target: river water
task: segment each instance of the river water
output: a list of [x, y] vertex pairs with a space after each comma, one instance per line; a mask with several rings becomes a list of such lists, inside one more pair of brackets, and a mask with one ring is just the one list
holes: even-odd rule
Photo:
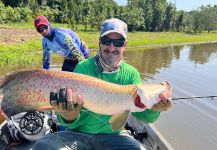
[[[205, 44], [175, 47], [169, 47], [165, 48], [139, 51], [137, 53], [133, 52], [127, 52], [126, 55], [128, 62], [138, 68], [143, 78], [144, 82], [154, 82], [166, 80], [171, 82], [173, 89], [173, 98], [199, 96], [206, 96], [217, 95], [217, 43], [213, 44]], [[154, 124], [160, 132], [175, 150], [194, 150], [217, 149], [217, 98], [212, 99], [210, 98], [203, 98], [199, 99], [190, 99], [174, 101], [174, 104], [172, 108], [166, 112], [161, 113], [160, 117]]]
[[[165, 48], [158, 48], [149, 50], [141, 48], [135, 51], [126, 51], [124, 56], [126, 61], [136, 67], [141, 74], [141, 76], [145, 83], [156, 82], [167, 80], [170, 82], [173, 88], [173, 98], [199, 96], [208, 96], [217, 95], [217, 43], [213, 43], [211, 44], [188, 45], [184, 46], [172, 46]], [[166, 112], [162, 112], [160, 117], [154, 124], [159, 131], [171, 145], [176, 150], [194, 150], [217, 149], [217, 98], [212, 99], [208, 98], [202, 98], [200, 99], [190, 99], [174, 101], [174, 104], [172, 108]], [[52, 67], [57, 70], [61, 65], [62, 60], [54, 60]], [[12, 71], [10, 69], [6, 68], [1, 70], [0, 76]], [[21, 68], [16, 68], [15, 70]]]

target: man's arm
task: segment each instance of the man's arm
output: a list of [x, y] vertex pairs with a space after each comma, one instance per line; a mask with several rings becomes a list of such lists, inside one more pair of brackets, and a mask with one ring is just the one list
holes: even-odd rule
[[87, 46], [85, 42], [80, 38], [79, 37], [74, 31], [73, 33], [73, 37], [75, 40], [75, 42], [79, 47], [82, 53], [84, 54], [85, 58], [89, 58], [90, 56], [90, 50]]
[[80, 51], [78, 46], [72, 38], [68, 35], [67, 34], [64, 40], [64, 41], [66, 44], [69, 50], [68, 57], [71, 57], [72, 59], [76, 59], [75, 58], [79, 60], [77, 61], [80, 61], [84, 59], [85, 57], [81, 50]]
[[84, 41], [80, 39], [80, 48], [85, 57], [85, 58], [89, 58], [90, 56], [90, 51], [87, 46], [85, 42]]
[[42, 44], [43, 50], [43, 56], [42, 61], [43, 69], [47, 69], [48, 70], [50, 68], [51, 54], [50, 50], [47, 46], [45, 42], [43, 40]]

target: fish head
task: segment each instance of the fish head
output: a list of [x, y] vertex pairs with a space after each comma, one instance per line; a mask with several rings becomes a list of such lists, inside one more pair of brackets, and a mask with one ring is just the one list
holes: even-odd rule
[[137, 85], [136, 95], [137, 93], [137, 95], [134, 101], [135, 105], [138, 107], [139, 104], [139, 107], [142, 107], [150, 109], [155, 105], [162, 100], [165, 101], [171, 100], [171, 95], [172, 89], [171, 84], [167, 81], [165, 81], [163, 82], [151, 84], [141, 84]]

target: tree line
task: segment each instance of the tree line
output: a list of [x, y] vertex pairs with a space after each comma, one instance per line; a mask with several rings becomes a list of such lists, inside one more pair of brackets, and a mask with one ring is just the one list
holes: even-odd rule
[[129, 31], [146, 31], [151, 32], [174, 31], [182, 31], [190, 33], [197, 33], [203, 31], [207, 31], [209, 32], [217, 29], [217, 5], [212, 6], [210, 5], [200, 7], [196, 10], [190, 11], [192, 12], [177, 11], [175, 4], [164, 0], [127, 0], [127, 5], [123, 6], [119, 6], [114, 0], [15, 0], [0, 0], [0, 23], [21, 22], [27, 22], [32, 21], [35, 16], [40, 15], [44, 15], [49, 18], [49, 21], [60, 23], [65, 23], [69, 24], [74, 31], [79, 24], [84, 25], [84, 30], [88, 30], [89, 27], [91, 30], [95, 29], [99, 29], [101, 22], [108, 18], [115, 17], [124, 20], [128, 25]]

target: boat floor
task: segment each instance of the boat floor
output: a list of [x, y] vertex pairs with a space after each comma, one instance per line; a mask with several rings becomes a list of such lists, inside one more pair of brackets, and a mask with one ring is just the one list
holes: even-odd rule
[[[158, 131], [154, 126], [153, 124], [145, 124], [136, 120], [135, 118], [131, 117], [130, 117], [128, 122], [131, 127], [132, 123], [136, 128], [134, 128], [135, 132], [140, 133], [144, 132], [146, 136], [142, 141], [138, 141], [148, 150], [173, 150], [173, 148], [171, 146]], [[30, 142], [26, 141], [26, 142], [9, 148], [6, 150], [31, 150], [31, 148], [34, 143], [35, 142]], [[0, 139], [0, 150], [5, 150], [5, 147], [3, 143], [2, 144]], [[2, 124], [0, 127], [1, 128]]]

